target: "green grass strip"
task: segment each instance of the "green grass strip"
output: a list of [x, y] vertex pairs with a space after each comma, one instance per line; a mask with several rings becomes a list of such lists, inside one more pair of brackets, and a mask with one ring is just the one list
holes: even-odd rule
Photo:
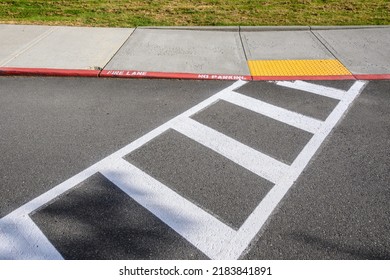
[[47, 1], [43, 0], [32, 1], [24, 0], [0, 0], [0, 23], [40, 24], [51, 25], [126, 27], [145, 26], [222, 26], [227, 25], [238, 26], [318, 25], [390, 25], [390, 0], [345, 0], [341, 1], [327, 0], [291, 0], [287, 1], [247, 0], [146, 0], [139, 1], [121, 0], [102, 1], [98, 0], [86, 0], [82, 1], [68, 0]]

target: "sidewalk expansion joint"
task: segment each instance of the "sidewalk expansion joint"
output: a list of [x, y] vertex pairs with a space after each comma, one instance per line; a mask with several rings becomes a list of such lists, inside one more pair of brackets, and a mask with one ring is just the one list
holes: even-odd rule
[[[107, 62], [100, 70], [105, 70], [103, 69], [107, 67], [107, 66], [113, 59], [118, 53], [126, 43], [130, 40], [131, 36], [135, 33], [138, 28], [139, 27], [135, 27], [132, 32], [131, 32], [127, 38], [123, 43], [112, 56]], [[100, 71], [98, 75], [99, 77], [102, 71]]]
[[40, 42], [55, 31], [56, 29], [60, 29], [59, 28], [57, 25], [56, 27], [52, 27], [47, 30], [38, 36], [34, 39], [29, 42], [25, 45], [18, 49], [14, 52], [4, 59], [0, 61], [0, 68], [16, 58], [27, 51]]

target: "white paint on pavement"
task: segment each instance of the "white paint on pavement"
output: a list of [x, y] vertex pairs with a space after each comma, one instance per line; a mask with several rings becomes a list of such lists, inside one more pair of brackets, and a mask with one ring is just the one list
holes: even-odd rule
[[177, 122], [177, 121], [186, 117], [189, 117], [202, 110], [214, 103], [218, 101], [221, 97], [223, 95], [238, 88], [247, 83], [247, 82], [240, 80], [234, 83], [230, 86], [226, 88], [205, 100], [179, 115], [167, 122], [148, 133], [134, 141], [128, 145], [107, 157], [107, 159], [112, 158], [124, 157], [126, 155], [142, 146], [151, 140], [167, 130], [173, 127], [173, 124]]
[[364, 88], [366, 82], [357, 81], [348, 91], [341, 101], [331, 113], [322, 127], [310, 140], [292, 164], [289, 170], [269, 192], [243, 224], [238, 233], [218, 256], [221, 259], [238, 259], [248, 246], [253, 238], [255, 237], [276, 207], [300, 175], [325, 139], [347, 111], [351, 104]]
[[107, 167], [100, 171], [103, 175], [123, 191], [169, 226], [178, 233], [211, 258], [215, 258], [218, 251], [222, 250], [224, 246], [237, 232], [213, 216], [189, 201], [171, 189], [123, 159], [117, 159], [108, 164]]
[[277, 85], [290, 88], [304, 91], [312, 93], [326, 97], [338, 100], [342, 100], [346, 93], [347, 92], [342, 90], [323, 86], [302, 81], [292, 81], [294, 82], [286, 81], [280, 81], [275, 83], [277, 84]]
[[[28, 229], [31, 229], [31, 232], [36, 232], [35, 228], [27, 226], [20, 226], [23, 222], [25, 217], [61, 195], [100, 171], [107, 175], [108, 171], [111, 167], [113, 162], [118, 161], [123, 161], [122, 157], [133, 151], [172, 127], [175, 122], [184, 117], [188, 117], [205, 108], [219, 99], [221, 95], [225, 93], [240, 87], [247, 82], [239, 80], [228, 87], [162, 125], [109, 156], [88, 168], [64, 182], [20, 207], [0, 220], [0, 251], [0, 256], [6, 259], [10, 258], [25, 259], [57, 259], [54, 254], [37, 254], [33, 244], [40, 246], [35, 242], [44, 239], [32, 239], [26, 238]], [[217, 244], [222, 242], [218, 240], [215, 244], [211, 244], [211, 248], [219, 248]], [[224, 230], [224, 234], [228, 232], [228, 230]], [[211, 257], [215, 256], [211, 252]]]
[[40, 259], [61, 260], [63, 259], [61, 255], [54, 247], [31, 219], [30, 217], [25, 215], [23, 216], [14, 217], [14, 215], [9, 215], [0, 221], [0, 260], [21, 259], [39, 260]]
[[[314, 93], [341, 100], [326, 120], [322, 122], [260, 101], [255, 101], [233, 91], [247, 82], [238, 81], [230, 86], [155, 129], [87, 169], [19, 208], [0, 220], [0, 258], [35, 259], [62, 259], [60, 255], [33, 222], [28, 215], [95, 174], [99, 172], [123, 191], [181, 235], [209, 257], [213, 259], [238, 259], [262, 228], [275, 208], [302, 172], [325, 139], [363, 89], [366, 83], [358, 80], [347, 92], [303, 82], [286, 83], [282, 82], [277, 84]], [[237, 231], [234, 230], [196, 205], [182, 197], [171, 189], [123, 159], [122, 158], [169, 129], [174, 129], [260, 176], [274, 183], [273, 187]], [[189, 118], [221, 99], [313, 133], [314, 135], [290, 166], [278, 161], [235, 140]]]
[[252, 111], [266, 116], [285, 123], [300, 129], [307, 131], [311, 133], [315, 134], [322, 125], [322, 121], [279, 107], [248, 96], [234, 92], [230, 92], [222, 97], [222, 99], [229, 102]]
[[287, 171], [288, 167], [289, 166], [275, 159], [237, 141], [190, 118], [186, 118], [181, 121], [176, 123], [172, 128], [199, 143], [222, 155], [237, 164], [274, 183], [278, 181], [281, 176]]

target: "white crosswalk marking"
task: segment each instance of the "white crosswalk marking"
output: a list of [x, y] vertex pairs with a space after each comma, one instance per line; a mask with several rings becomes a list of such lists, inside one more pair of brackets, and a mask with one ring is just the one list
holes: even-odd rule
[[222, 99], [229, 102], [252, 111], [266, 116], [285, 123], [300, 129], [307, 131], [311, 133], [316, 133], [321, 126], [322, 122], [313, 118], [305, 116], [301, 114], [293, 112], [277, 106], [272, 105], [250, 97], [234, 92], [229, 93], [224, 95]]
[[282, 175], [287, 171], [288, 167], [287, 165], [249, 147], [227, 136], [189, 118], [186, 118], [174, 125], [173, 128], [177, 131], [211, 149], [224, 156], [239, 165], [272, 182], [277, 182]]
[[34, 223], [29, 216], [19, 216], [15, 218], [11, 214], [0, 221], [0, 259], [31, 259], [42, 260], [46, 259], [55, 260], [61, 260], [62, 256], [57, 251], [45, 236]]
[[342, 100], [345, 96], [346, 92], [342, 90], [327, 87], [302, 81], [296, 81], [292, 82], [286, 81], [278, 81], [280, 82], [276, 82], [276, 84], [282, 86], [290, 88], [304, 91], [316, 94], [322, 96], [332, 98], [338, 100]]
[[[223, 246], [237, 233], [233, 229], [221, 222], [213, 216], [181, 196], [163, 184], [121, 158], [120, 160], [113, 161], [111, 165], [100, 171], [103, 175], [136, 201], [155, 215], [173, 229], [210, 257], [215, 258], [217, 252], [223, 249]], [[210, 248], [210, 244], [215, 245]]]
[[[212, 259], [238, 259], [263, 226], [272, 212], [302, 172], [325, 139], [363, 89], [366, 82], [357, 81], [348, 91], [344, 91], [299, 81], [293, 82], [276, 82], [279, 85], [337, 99], [341, 101], [324, 122], [233, 92], [247, 82], [239, 81], [230, 86], [133, 142], [99, 162], [19, 208], [0, 220], [0, 259], [62, 259], [60, 255], [30, 218], [29, 214], [71, 189], [91, 176], [99, 172], [118, 187]], [[173, 129], [181, 133], [256, 174], [274, 183], [274, 186], [237, 231], [233, 229], [157, 180], [123, 159], [123, 157], [169, 129]], [[213, 104], [219, 100], [224, 100], [238, 106], [306, 131], [310, 132], [314, 135], [291, 165], [287, 165], [273, 158], [245, 145], [190, 118], [193, 115]], [[180, 220], [185, 220], [187, 224], [182, 224]], [[145, 195], [138, 195], [141, 191]]]
[[280, 178], [278, 183], [274, 186], [263, 200], [259, 204], [241, 227], [237, 235], [232, 239], [230, 244], [234, 244], [234, 246], [226, 246], [226, 250], [218, 256], [221, 259], [237, 259], [247, 247], [253, 238], [262, 227], [275, 208], [302, 172], [323, 142], [341, 118], [358, 95], [359, 95], [366, 83], [364, 82], [357, 81], [346, 93], [339, 103], [329, 116], [320, 129], [311, 139], [294, 161], [286, 174]]

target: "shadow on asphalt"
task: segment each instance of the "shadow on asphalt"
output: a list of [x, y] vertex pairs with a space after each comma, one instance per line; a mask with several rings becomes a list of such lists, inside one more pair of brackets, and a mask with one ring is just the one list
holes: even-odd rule
[[[81, 260], [92, 259], [138, 259], [142, 260], [159, 259], [182, 259], [184, 253], [186, 259], [202, 259], [207, 258], [170, 228], [118, 188], [102, 175], [98, 173], [72, 189], [44, 208], [33, 214], [32, 218], [65, 259], [77, 259]], [[180, 223], [187, 227], [192, 227], [191, 221], [181, 220]], [[146, 196], [149, 194], [137, 192], [135, 196]], [[119, 178], [123, 175], [114, 172], [113, 176]], [[169, 211], [169, 209], [163, 209], [163, 205], [157, 205], [163, 211]]]

